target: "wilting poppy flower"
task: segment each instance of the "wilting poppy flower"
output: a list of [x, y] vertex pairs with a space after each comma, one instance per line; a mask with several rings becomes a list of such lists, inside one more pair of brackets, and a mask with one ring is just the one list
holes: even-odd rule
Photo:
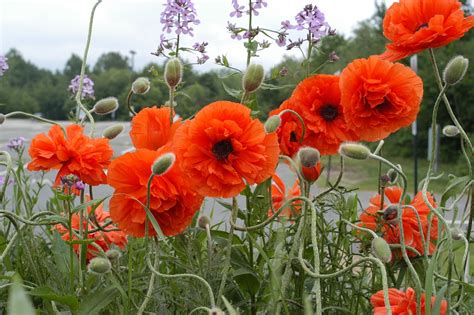
[[383, 23], [384, 35], [392, 42], [387, 45], [386, 50], [381, 56], [384, 59], [391, 61], [396, 61], [426, 49], [444, 46], [460, 38], [474, 26], [474, 16], [464, 17], [464, 13], [461, 7], [461, 2], [457, 0], [401, 0], [397, 3], [393, 3], [391, 7], [387, 10]]
[[[381, 196], [377, 195], [370, 200], [370, 205], [360, 216], [361, 226], [368, 228], [377, 232], [390, 244], [400, 244], [400, 231], [399, 224], [396, 219], [397, 215], [397, 206], [402, 194], [402, 188], [398, 187], [386, 187], [384, 194], [385, 195], [383, 206], [381, 204]], [[425, 204], [421, 191], [413, 199], [410, 205], [416, 209], [421, 223], [422, 231], [420, 229], [416, 215], [412, 208], [403, 208], [402, 213], [402, 220], [405, 244], [416, 249], [420, 254], [424, 255], [424, 248], [422, 240], [422, 232], [424, 240], [429, 242], [429, 254], [432, 254], [435, 249], [435, 242], [438, 237], [438, 220], [436, 216], [432, 216], [431, 223], [428, 221], [429, 207]], [[429, 192], [427, 197], [433, 207], [436, 207], [433, 197]], [[408, 256], [417, 256], [414, 252], [407, 249]], [[428, 229], [430, 229], [430, 240], [427, 240]]]
[[113, 151], [109, 144], [109, 140], [104, 138], [92, 139], [85, 135], [81, 126], [73, 124], [67, 127], [67, 136], [66, 138], [61, 128], [57, 125], [52, 126], [47, 135], [42, 133], [33, 138], [29, 150], [29, 154], [32, 160], [28, 165], [28, 169], [32, 171], [59, 169], [56, 179], [55, 184], [58, 185], [61, 177], [72, 174], [78, 176], [81, 181], [90, 185], [97, 185], [106, 183], [106, 176], [104, 170], [110, 163]]
[[[124, 250], [127, 243], [126, 235], [121, 231], [110, 230], [115, 226], [109, 225], [103, 228], [104, 231], [98, 231], [87, 234], [87, 239], [93, 240], [98, 245], [105, 251], [109, 250], [113, 244]], [[109, 213], [104, 211], [101, 203], [91, 215], [92, 207], [87, 207], [87, 212], [89, 216], [89, 221], [85, 217], [83, 224], [83, 231], [85, 234], [86, 227], [89, 232], [97, 228], [96, 224], [98, 224], [102, 226], [107, 222], [110, 217]], [[59, 223], [54, 227], [61, 235], [63, 240], [68, 241], [70, 240], [69, 234], [69, 230]], [[72, 215], [71, 226], [79, 234], [80, 224], [80, 215], [76, 213]], [[87, 259], [89, 260], [98, 255], [97, 248], [90, 244], [87, 247]], [[79, 244], [74, 244], [73, 247], [77, 254], [79, 250]], [[79, 239], [73, 235], [73, 240]], [[96, 223], [95, 225], [89, 222]]]
[[[147, 184], [151, 174], [151, 167], [154, 161], [163, 154], [170, 151], [170, 144], [155, 151], [146, 149], [139, 149], [134, 152], [127, 153], [114, 160], [109, 167], [108, 176], [108, 183], [115, 189], [114, 194], [110, 201], [110, 214], [113, 221], [126, 233], [138, 237], [143, 237], [145, 234], [146, 212], [145, 208], [147, 196]], [[153, 177], [150, 193], [150, 210], [156, 219], [163, 233], [169, 237], [180, 233], [189, 226], [195, 213], [200, 207], [203, 197], [190, 190], [179, 167], [175, 163], [164, 175]], [[149, 220], [149, 236], [155, 235], [156, 231]]]
[[272, 176], [278, 161], [279, 150], [278, 141], [276, 133], [266, 134], [262, 123], [258, 120], [252, 118], [250, 109], [241, 104], [224, 101], [220, 101], [209, 104], [199, 111], [193, 120], [187, 122], [177, 130], [174, 140], [174, 147], [178, 162], [193, 188], [203, 195], [215, 197], [232, 197], [237, 195], [245, 188], [246, 184], [258, 184]]
[[[390, 306], [393, 315], [401, 315], [416, 314], [417, 303], [416, 298], [416, 294], [413, 288], [408, 287], [406, 292], [399, 290], [395, 288], [389, 288], [388, 290]], [[373, 312], [374, 315], [387, 315], [384, 300], [383, 290], [381, 290], [371, 296], [370, 300], [373, 307], [374, 307]], [[445, 315], [447, 312], [447, 300], [442, 300], [439, 315]], [[423, 292], [421, 298], [421, 314], [425, 315], [426, 296]], [[436, 299], [435, 297], [431, 297], [431, 306], [433, 307]]]
[[378, 141], [401, 128], [409, 125], [417, 118], [423, 93], [423, 83], [413, 70], [401, 64], [384, 61], [376, 56], [372, 56], [367, 59], [356, 59], [344, 69], [340, 77], [341, 97], [341, 102], [344, 108], [344, 114], [347, 124], [363, 141]]
[[331, 75], [314, 75], [300, 82], [294, 91], [290, 98], [290, 102], [303, 119], [309, 132], [307, 141], [309, 145], [318, 149], [322, 155], [327, 155], [336, 154], [340, 144], [344, 141], [357, 140], [354, 133], [348, 128], [345, 118], [344, 109], [341, 103], [341, 94], [339, 86], [339, 76]]
[[152, 107], [143, 109], [132, 119], [130, 135], [133, 145], [138, 149], [143, 148], [152, 150], [156, 150], [170, 141], [173, 137], [177, 128], [181, 125], [181, 121], [176, 121], [170, 127], [170, 109], [167, 107], [158, 108], [154, 106]]
[[[301, 195], [301, 191], [299, 185], [299, 180], [296, 180], [292, 188], [287, 191], [284, 183], [278, 175], [274, 174], [272, 178], [272, 205], [273, 209], [269, 209], [268, 214], [268, 218], [274, 215], [273, 211], [277, 211], [281, 207], [290, 199]], [[291, 219], [300, 214], [301, 210], [301, 201], [295, 201], [289, 206], [280, 212], [279, 216], [288, 218], [286, 219]]]

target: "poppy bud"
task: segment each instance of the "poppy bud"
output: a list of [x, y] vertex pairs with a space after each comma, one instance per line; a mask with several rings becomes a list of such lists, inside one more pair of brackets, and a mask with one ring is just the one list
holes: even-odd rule
[[387, 175], [390, 179], [390, 183], [393, 184], [397, 181], [398, 177], [398, 172], [393, 169], [390, 169], [387, 173]]
[[6, 119], [6, 116], [4, 114], [0, 113], [0, 125], [4, 123]]
[[210, 309], [208, 314], [211, 315], [224, 315], [225, 313], [220, 309], [216, 307], [215, 307], [211, 309]]
[[460, 132], [458, 128], [456, 126], [452, 125], [447, 125], [442, 129], [442, 133], [446, 136], [449, 137], [453, 137], [457, 136]]
[[320, 177], [321, 173], [321, 164], [319, 161], [316, 166], [312, 167], [307, 167], [301, 166], [301, 174], [304, 179], [309, 182], [314, 182]]
[[275, 132], [279, 127], [281, 123], [281, 119], [279, 115], [275, 115], [270, 117], [269, 117], [265, 123], [264, 126], [266, 133], [269, 134]]
[[463, 236], [463, 231], [458, 228], [453, 228], [449, 231], [451, 232], [451, 236], [453, 240], [461, 240]]
[[111, 269], [111, 264], [109, 260], [105, 258], [100, 257], [96, 257], [91, 259], [88, 266], [88, 270], [93, 273], [98, 274], [103, 274], [108, 273]]
[[316, 166], [317, 164], [320, 160], [320, 153], [317, 149], [310, 147], [303, 147], [298, 151], [297, 156], [298, 159], [302, 167], [310, 168]]
[[443, 77], [444, 81], [447, 85], [454, 85], [460, 82], [464, 77], [467, 71], [469, 63], [468, 59], [461, 56], [456, 56], [449, 61], [443, 73]]
[[381, 187], [387, 187], [387, 186], [390, 182], [390, 177], [386, 174], [385, 174], [380, 177], [380, 183]]
[[118, 250], [114, 249], [110, 249], [105, 253], [107, 258], [111, 261], [115, 261], [119, 259], [121, 256], [121, 252]]
[[264, 77], [264, 71], [263, 66], [262, 66], [258, 64], [251, 64], [247, 69], [243, 77], [242, 82], [243, 88], [246, 92], [250, 93], [256, 91], [261, 85], [263, 81]]
[[173, 165], [176, 159], [175, 154], [170, 152], [171, 153], [166, 153], [159, 157], [153, 164], [151, 169], [153, 174], [156, 175], [162, 175], [166, 173]]
[[207, 229], [206, 228], [208, 225], [209, 227], [211, 222], [208, 216], [203, 215], [199, 217], [198, 222], [198, 226], [203, 229]]
[[371, 154], [370, 150], [365, 146], [361, 144], [355, 143], [344, 143], [340, 145], [339, 150], [339, 154], [343, 156], [344, 157], [359, 160], [364, 160], [368, 159]]
[[182, 64], [180, 60], [177, 58], [171, 58], [166, 64], [164, 74], [165, 81], [169, 88], [175, 88], [181, 82], [183, 74]]
[[117, 98], [113, 97], [108, 97], [98, 101], [94, 106], [92, 111], [99, 115], [106, 115], [114, 112], [118, 109], [119, 105]]
[[110, 126], [105, 129], [103, 133], [103, 137], [108, 139], [111, 140], [115, 138], [124, 130], [124, 126], [120, 124], [115, 124], [111, 126]]
[[386, 223], [394, 224], [396, 223], [398, 215], [398, 208], [395, 206], [388, 206], [383, 212], [383, 219], [388, 222]]
[[372, 251], [374, 255], [375, 256], [383, 262], [385, 263], [389, 263], [391, 261], [392, 257], [392, 253], [389, 245], [384, 239], [380, 237], [377, 237], [372, 240]]
[[135, 95], [136, 94], [142, 95], [147, 93], [150, 89], [150, 82], [148, 78], [144, 77], [138, 77], [132, 84], [132, 91]]

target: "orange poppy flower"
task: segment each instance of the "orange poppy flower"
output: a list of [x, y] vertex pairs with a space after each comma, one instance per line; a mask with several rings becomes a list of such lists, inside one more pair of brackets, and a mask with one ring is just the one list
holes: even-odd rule
[[[286, 191], [286, 186], [278, 175], [274, 174], [272, 177], [272, 204], [273, 208], [268, 209], [268, 218], [274, 215], [273, 209], [277, 211], [286, 202], [290, 199], [301, 195], [301, 191], [299, 185], [299, 180], [297, 179], [294, 184], [290, 191]], [[295, 201], [289, 206], [284, 209], [279, 215], [281, 217], [286, 217], [287, 219], [291, 219], [301, 213], [301, 201]]]
[[58, 185], [61, 177], [71, 174], [78, 176], [81, 181], [90, 185], [97, 185], [106, 183], [106, 175], [103, 170], [110, 164], [113, 151], [109, 144], [109, 140], [104, 138], [92, 139], [85, 135], [81, 126], [73, 124], [66, 128], [67, 138], [65, 136], [61, 128], [57, 125], [52, 126], [47, 135], [45, 134], [39, 134], [33, 138], [29, 150], [29, 154], [32, 160], [28, 165], [28, 170], [33, 171], [59, 169], [56, 179], [55, 184]]
[[457, 0], [401, 0], [397, 3], [394, 3], [387, 11], [383, 22], [384, 34], [391, 42], [387, 45], [386, 50], [381, 56], [384, 59], [391, 61], [396, 61], [426, 49], [444, 46], [460, 38], [474, 26], [474, 16], [464, 17], [464, 13], [461, 7], [463, 5]]
[[[114, 244], [123, 250], [127, 243], [126, 235], [121, 231], [110, 231], [114, 227], [110, 225], [104, 228], [105, 231], [98, 231], [87, 234], [87, 239], [91, 239], [105, 251], [109, 250], [112, 244]], [[104, 211], [102, 204], [95, 209], [94, 214], [93, 214], [97, 223], [103, 226], [110, 217], [109, 213]], [[69, 234], [69, 230], [59, 223], [54, 227], [61, 235], [63, 240], [68, 241], [70, 240]], [[71, 226], [77, 233], [80, 228], [80, 215], [76, 213], [72, 215]], [[98, 255], [97, 248], [90, 244], [87, 247], [87, 259], [90, 260]], [[83, 227], [84, 233], [86, 228], [90, 231], [98, 228], [94, 224], [88, 223], [84, 218]], [[79, 244], [74, 244], [73, 247], [77, 254], [79, 250]], [[93, 207], [88, 207], [86, 212], [90, 215]], [[73, 240], [77, 240], [77, 236], [73, 236]], [[91, 201], [89, 197], [87, 201]], [[95, 220], [89, 219], [93, 222]]]
[[307, 167], [301, 166], [301, 172], [304, 179], [310, 182], [314, 182], [315, 181], [320, 177], [322, 169], [321, 167], [321, 163], [319, 161], [316, 166], [312, 167]]
[[376, 56], [372, 56], [367, 59], [356, 59], [344, 69], [340, 77], [341, 99], [347, 124], [364, 141], [378, 141], [401, 128], [409, 125], [415, 120], [418, 113], [423, 94], [423, 83], [413, 70], [401, 64], [385, 61]]
[[144, 149], [156, 150], [158, 149], [170, 141], [173, 137], [177, 128], [182, 124], [179, 120], [170, 125], [170, 109], [166, 107], [158, 108], [154, 106], [152, 107], [143, 109], [132, 119], [130, 135], [133, 144], [137, 149], [146, 148]]
[[[402, 188], [398, 187], [386, 187], [384, 193], [384, 203], [381, 207], [381, 196], [377, 195], [370, 200], [370, 205], [360, 216], [361, 226], [365, 227], [380, 233], [385, 240], [390, 244], [400, 244], [400, 230], [398, 224], [395, 220], [397, 215], [397, 206], [400, 200], [402, 193]], [[429, 208], [424, 201], [420, 191], [413, 199], [410, 205], [416, 209], [421, 223], [422, 230], [421, 231], [415, 212], [410, 208], [403, 208], [402, 213], [402, 219], [404, 234], [405, 244], [416, 249], [420, 254], [424, 255], [424, 249], [421, 234], [426, 241], [428, 232], [428, 228], [430, 229], [429, 254], [432, 254], [435, 249], [435, 242], [438, 237], [438, 220], [436, 216], [432, 216], [431, 223], [428, 220]], [[428, 193], [427, 195], [431, 205], [436, 207], [433, 197]], [[416, 256], [415, 253], [407, 249], [408, 256]]]
[[[155, 151], [146, 149], [139, 149], [134, 152], [127, 153], [114, 160], [109, 167], [108, 176], [108, 183], [115, 189], [114, 194], [110, 201], [110, 214], [112, 219], [125, 233], [142, 238], [145, 234], [146, 212], [145, 208], [147, 195], [147, 184], [151, 174], [151, 167], [154, 161], [164, 153], [170, 152], [170, 144]], [[179, 234], [189, 226], [195, 213], [200, 207], [203, 197], [190, 190], [179, 167], [175, 163], [171, 169], [161, 176], [155, 176], [152, 181], [150, 195], [150, 210], [156, 219], [163, 233], [168, 236]], [[157, 234], [149, 221], [149, 236]]]
[[294, 91], [290, 98], [292, 104], [294, 104], [295, 109], [302, 117], [305, 123], [306, 127], [310, 132], [307, 140], [310, 146], [317, 148], [322, 155], [327, 155], [336, 154], [340, 144], [344, 141], [352, 141], [357, 140], [354, 134], [348, 127], [344, 118], [344, 109], [341, 103], [341, 94], [339, 86], [339, 77], [334, 75], [314, 75], [300, 82]]
[[188, 121], [177, 130], [174, 140], [174, 148], [177, 156], [177, 160], [191, 185], [202, 195], [214, 197], [232, 197], [237, 195], [245, 188], [246, 184], [258, 184], [272, 176], [278, 161], [279, 150], [277, 133], [266, 134], [262, 123], [256, 119], [252, 119], [250, 109], [241, 104], [224, 101], [217, 101], [206, 106], [198, 112], [193, 120]]
[[[390, 306], [393, 315], [401, 315], [416, 314], [417, 303], [416, 298], [416, 294], [414, 290], [410, 287], [404, 292], [395, 288], [389, 288], [388, 290]], [[383, 290], [381, 290], [371, 296], [370, 300], [373, 307], [374, 307], [373, 312], [374, 315], [387, 315], [384, 300]], [[425, 315], [426, 294], [422, 293], [421, 300], [421, 314]], [[445, 315], [447, 312], [447, 300], [442, 300], [440, 310], [440, 315]], [[434, 306], [435, 301], [436, 297], [431, 297], [431, 306]]]

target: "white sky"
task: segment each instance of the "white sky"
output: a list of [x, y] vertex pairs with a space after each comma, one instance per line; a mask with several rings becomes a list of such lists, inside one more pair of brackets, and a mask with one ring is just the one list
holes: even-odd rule
[[[63, 69], [65, 63], [73, 52], [82, 57], [86, 39], [90, 11], [96, 0], [0, 0], [0, 54], [4, 54], [11, 48], [17, 48], [26, 59], [41, 67], [52, 69]], [[156, 50], [161, 32], [160, 16], [165, 0], [103, 0], [96, 12], [91, 48], [89, 54], [88, 64], [93, 64], [103, 52], [116, 51], [128, 56], [130, 50], [136, 50], [135, 69], [141, 69], [147, 62], [162, 61], [149, 53]], [[227, 21], [236, 22], [241, 25], [245, 24], [245, 17], [238, 19], [230, 19], [229, 14], [232, 10], [231, 0], [193, 0], [201, 23], [195, 27], [195, 38], [185, 37], [184, 44], [189, 47], [196, 41], [207, 41], [210, 60], [204, 65], [195, 67], [202, 72], [215, 67], [213, 59], [220, 54], [226, 54], [232, 65], [242, 69], [245, 62], [245, 50], [242, 43], [231, 39], [226, 29]], [[294, 16], [308, 3], [316, 4], [325, 14], [329, 24], [339, 32], [348, 35], [357, 22], [370, 17], [374, 12], [374, 0], [266, 0], [269, 6], [261, 11], [253, 24], [272, 29], [279, 29], [281, 20], [293, 20]], [[285, 49], [273, 45], [262, 54], [258, 61], [268, 67], [277, 63], [286, 52]], [[381, 0], [390, 5], [395, 0]], [[247, 1], [239, 0], [242, 4]]]

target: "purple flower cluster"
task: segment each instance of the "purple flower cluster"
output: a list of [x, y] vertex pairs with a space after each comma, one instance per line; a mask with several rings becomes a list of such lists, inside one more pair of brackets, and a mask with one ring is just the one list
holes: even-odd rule
[[0, 56], [0, 76], [2, 76], [9, 68], [8, 64], [7, 63], [7, 58], [1, 55]]
[[63, 186], [67, 186], [69, 188], [74, 188], [80, 191], [84, 190], [85, 189], [85, 185], [80, 179], [80, 178], [73, 174], [68, 174], [70, 175], [62, 176], [60, 179]]
[[[82, 99], [90, 98], [88, 99], [94, 99], [94, 82], [86, 75], [85, 74], [83, 78]], [[67, 91], [69, 91], [74, 95], [78, 93], [80, 80], [80, 75], [76, 75], [71, 81]]]
[[10, 139], [6, 145], [9, 149], [13, 150], [18, 151], [23, 148], [24, 143], [26, 139], [25, 138], [20, 136], [21, 137], [17, 137]]
[[250, 6], [251, 7], [246, 9], [246, 7], [239, 4], [237, 0], [232, 0], [232, 4], [234, 11], [230, 12], [230, 17], [234, 17], [239, 18], [243, 16], [245, 14], [249, 15], [251, 11], [252, 15], [258, 16], [259, 14], [258, 10], [260, 10], [265, 7], [267, 7], [268, 3], [264, 0], [260, 0], [252, 1]]
[[167, 3], [163, 6], [165, 6], [165, 10], [161, 14], [161, 19], [160, 21], [164, 26], [162, 30], [170, 33], [174, 30], [176, 34], [188, 34], [193, 37], [193, 30], [192, 25], [197, 25], [201, 22], [197, 18], [196, 9], [195, 11], [194, 5], [191, 0], [167, 0]]
[[209, 44], [206, 42], [201, 42], [203, 43], [196, 42], [192, 47], [195, 51], [201, 54], [201, 56], [197, 58], [197, 63], [200, 64], [204, 64], [209, 58], [209, 57], [206, 53], [206, 46]]

